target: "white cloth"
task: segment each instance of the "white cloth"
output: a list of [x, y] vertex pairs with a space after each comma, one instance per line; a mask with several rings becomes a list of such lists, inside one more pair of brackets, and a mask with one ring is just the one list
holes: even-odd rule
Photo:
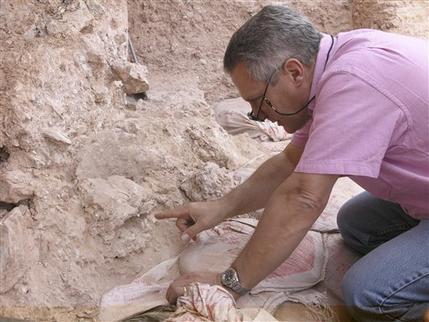
[[[210, 271], [219, 272], [227, 268], [236, 257], [253, 233], [257, 223], [255, 219], [236, 219], [227, 221], [212, 229], [199, 234], [197, 241], [191, 242], [188, 246], [179, 256], [161, 263], [150, 270], [129, 284], [116, 287], [102, 297], [100, 308], [100, 321], [116, 321], [136, 313], [148, 310], [159, 305], [167, 304], [165, 294], [170, 283], [181, 274], [202, 271]], [[244, 309], [252, 308], [264, 309], [273, 314], [277, 306], [287, 300], [289, 295], [302, 290], [308, 289], [324, 279], [327, 258], [321, 233], [310, 231], [289, 258], [271, 274], [257, 285], [250, 293], [240, 298], [237, 302], [237, 308]]]
[[251, 138], [258, 139], [262, 141], [283, 141], [293, 136], [288, 134], [283, 127], [268, 120], [262, 122], [250, 120], [247, 115], [250, 110], [250, 105], [241, 98], [236, 98], [232, 99], [228, 99], [218, 103], [214, 106], [216, 120], [227, 132], [233, 135], [244, 133], [248, 133]]

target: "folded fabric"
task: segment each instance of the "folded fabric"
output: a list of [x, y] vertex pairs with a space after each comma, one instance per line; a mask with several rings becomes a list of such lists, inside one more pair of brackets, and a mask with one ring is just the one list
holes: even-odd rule
[[[129, 284], [116, 287], [102, 297], [100, 307], [100, 321], [117, 321], [136, 313], [148, 310], [156, 306], [166, 304], [165, 293], [170, 283], [181, 274], [195, 272], [207, 271], [220, 272], [228, 267], [236, 257], [252, 235], [257, 224], [255, 219], [242, 218], [227, 221], [212, 229], [201, 233], [195, 242], [191, 242], [181, 254], [156, 266]], [[240, 298], [237, 302], [237, 308], [251, 308], [264, 309], [273, 314], [277, 306], [288, 299], [288, 295], [301, 290], [307, 289], [324, 279], [327, 258], [321, 233], [310, 231], [289, 258], [270, 275], [262, 281], [248, 294]]]
[[247, 115], [250, 110], [249, 104], [241, 98], [234, 98], [225, 100], [219, 103], [214, 107], [216, 120], [227, 132], [233, 135], [244, 133], [248, 133], [250, 137], [264, 141], [283, 141], [291, 138], [291, 135], [287, 133], [283, 127], [268, 120], [262, 121], [264, 122], [250, 120]]
[[342, 279], [351, 266], [362, 256], [346, 246], [340, 234], [328, 234], [324, 236], [326, 248], [329, 254], [326, 271], [326, 275], [324, 284], [328, 292], [335, 297], [335, 298], [340, 303], [342, 298], [341, 285]]
[[200, 283], [193, 283], [187, 287], [185, 294], [177, 299], [177, 310], [170, 319], [166, 320], [169, 322], [179, 322], [207, 320], [208, 321], [224, 321], [239, 322], [241, 319], [238, 313], [234, 299], [228, 291], [221, 287], [216, 285], [211, 285]]
[[[181, 273], [189, 273], [201, 271], [214, 272], [221, 272], [228, 268], [236, 258], [252, 235], [257, 224], [257, 220], [249, 218], [243, 218], [239, 219], [233, 219], [225, 222], [213, 229], [201, 233], [197, 241], [189, 245], [179, 256], [179, 268]], [[304, 238], [288, 259], [282, 264], [271, 274], [253, 288], [250, 294], [254, 295], [262, 292], [273, 291], [289, 292], [306, 289], [320, 282], [324, 277], [327, 257], [325, 252], [325, 248], [322, 236], [319, 232], [310, 231]]]
[[237, 309], [234, 299], [224, 288], [216, 285], [210, 285], [202, 283], [192, 283], [187, 289], [184, 295], [180, 297], [177, 302], [178, 310], [165, 322], [211, 321], [220, 322], [226, 321], [230, 322], [259, 321], [277, 321], [275, 318], [263, 309], [254, 310], [244, 309]]
[[178, 255], [177, 257], [167, 260], [157, 265], [145, 273], [128, 284], [115, 287], [103, 295], [100, 302], [100, 310], [99, 319], [103, 322], [108, 322], [119, 321], [135, 314], [149, 310], [158, 306], [168, 304], [165, 297], [166, 291], [171, 282], [180, 274], [178, 267]]

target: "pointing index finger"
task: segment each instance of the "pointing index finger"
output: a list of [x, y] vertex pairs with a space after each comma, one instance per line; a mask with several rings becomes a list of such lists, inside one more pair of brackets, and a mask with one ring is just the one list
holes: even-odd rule
[[186, 216], [190, 213], [189, 212], [186, 206], [182, 206], [180, 207], [171, 209], [160, 212], [155, 214], [155, 218], [160, 219], [177, 218], [181, 218]]

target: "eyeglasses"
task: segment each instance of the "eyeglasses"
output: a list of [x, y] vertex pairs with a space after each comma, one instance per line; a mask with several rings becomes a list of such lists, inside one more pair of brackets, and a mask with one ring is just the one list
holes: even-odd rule
[[276, 72], [280, 70], [281, 69], [277, 69], [273, 71], [268, 80], [258, 108], [257, 111], [256, 116], [251, 110], [247, 115], [250, 120], [261, 122], [265, 121], [265, 118], [261, 119], [259, 118], [259, 114], [261, 110], [263, 103], [265, 102], [273, 111], [282, 116], [291, 116], [295, 115], [299, 113], [307, 107], [315, 98], [315, 96], [314, 96], [301, 108], [294, 112], [290, 113], [284, 113], [279, 111], [275, 107], [266, 96], [267, 91], [272, 79], [272, 78]]
[[[273, 111], [282, 116], [291, 116], [295, 115], [299, 113], [303, 110], [308, 107], [308, 106], [315, 98], [315, 96], [311, 97], [309, 101], [303, 107], [292, 113], [283, 113], [278, 111], [266, 96], [266, 93], [269, 85], [274, 74], [281, 69], [281, 67], [276, 69], [275, 69], [269, 78], [266, 86], [259, 106], [256, 115], [253, 114], [253, 111], [251, 111], [247, 114], [249, 118], [250, 119], [256, 121], [263, 121], [266, 119], [259, 119], [259, 114], [263, 104], [265, 102]], [[332, 49], [334, 44], [334, 37], [330, 34], [331, 40], [331, 44], [327, 54], [326, 59], [324, 65], [323, 71], [325, 71], [330, 55]]]

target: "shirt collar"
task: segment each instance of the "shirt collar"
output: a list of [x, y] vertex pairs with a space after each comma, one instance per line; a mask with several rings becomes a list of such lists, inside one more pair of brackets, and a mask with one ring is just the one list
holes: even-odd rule
[[[331, 36], [327, 34], [322, 34], [322, 38], [319, 46], [319, 50], [317, 56], [314, 70], [310, 93], [310, 98], [316, 95], [316, 91], [318, 86], [318, 82], [319, 82], [321, 78], [325, 68], [325, 64], [327, 57], [328, 52], [333, 40], [335, 45], [335, 38], [331, 38]], [[308, 107], [311, 112], [314, 108], [315, 100]], [[330, 61], [333, 55], [333, 50], [331, 50], [329, 59]]]

